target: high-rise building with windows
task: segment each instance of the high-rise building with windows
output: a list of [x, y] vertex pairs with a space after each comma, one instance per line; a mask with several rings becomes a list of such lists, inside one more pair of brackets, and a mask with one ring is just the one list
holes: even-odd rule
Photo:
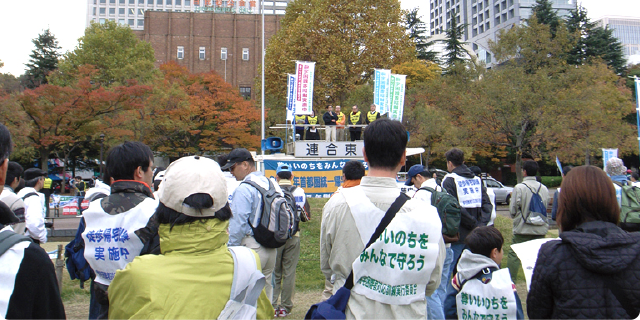
[[269, 1], [251, 0], [88, 0], [87, 23], [88, 27], [91, 21], [102, 23], [108, 20], [120, 23], [124, 25], [128, 25], [135, 30], [144, 30], [144, 11], [155, 11], [182, 12], [202, 12], [225, 13], [248, 14], [259, 14], [261, 4], [264, 4], [264, 13], [268, 15], [284, 15], [286, 7], [291, 0], [273, 0]]
[[624, 54], [628, 63], [640, 63], [640, 18], [606, 16], [597, 21], [597, 24], [602, 27], [607, 27], [613, 30], [613, 36], [619, 40], [623, 46]]
[[[488, 47], [489, 40], [496, 42], [498, 38], [498, 31], [519, 24], [530, 17], [532, 13], [532, 7], [536, 4], [536, 0], [430, 0], [430, 24], [430, 35], [442, 34], [450, 27], [451, 13], [455, 12], [457, 22], [464, 25], [464, 34], [462, 40], [468, 42], [480, 60], [485, 61], [488, 66], [492, 65], [493, 59]], [[568, 16], [571, 10], [577, 9], [575, 0], [552, 0], [554, 8], [561, 17]]]

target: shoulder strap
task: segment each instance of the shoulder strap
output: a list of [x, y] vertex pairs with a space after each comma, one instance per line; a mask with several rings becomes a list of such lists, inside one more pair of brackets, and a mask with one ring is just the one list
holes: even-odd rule
[[35, 192], [32, 192], [25, 194], [22, 198], [23, 201], [32, 196], [36, 196], [39, 195]]
[[27, 241], [32, 242], [32, 240], [26, 236], [22, 236], [10, 231], [3, 231], [5, 232], [0, 232], [0, 256], [1, 256], [8, 250], [16, 244], [20, 242]]
[[477, 279], [484, 283], [482, 280], [483, 277], [486, 278], [488, 277], [490, 279], [491, 274], [500, 269], [493, 267], [487, 267], [478, 272], [477, 274], [461, 283], [460, 286], [460, 291], [461, 291], [463, 287], [468, 281], [473, 279]]
[[[410, 199], [404, 192], [399, 195], [391, 206], [387, 211], [377, 227], [374, 233], [367, 244], [364, 249], [365, 251], [378, 238], [393, 219], [402, 206], [404, 205], [406, 201]], [[349, 275], [344, 285], [347, 289], [351, 290], [354, 284], [353, 279], [353, 269]]]
[[237, 302], [253, 306], [257, 306], [257, 301], [266, 283], [264, 275], [257, 269], [255, 257], [252, 250], [246, 247], [240, 246], [235, 247], [228, 247], [233, 257], [234, 263], [234, 273], [232, 283], [230, 299]]
[[[249, 185], [254, 187], [255, 188], [262, 194], [266, 194], [268, 190], [265, 189], [259, 185], [255, 182], [248, 180], [240, 183], [245, 183]], [[270, 180], [269, 183], [270, 184], [271, 184]]]

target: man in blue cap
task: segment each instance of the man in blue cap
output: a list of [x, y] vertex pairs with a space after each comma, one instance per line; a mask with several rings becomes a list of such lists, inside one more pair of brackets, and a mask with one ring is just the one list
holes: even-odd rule
[[[277, 249], [275, 266], [274, 271], [274, 284], [272, 302], [275, 312], [275, 317], [285, 317], [289, 315], [293, 307], [292, 296], [293, 298], [295, 283], [295, 274], [300, 252], [300, 245], [299, 232], [296, 232], [285, 244]], [[276, 174], [276, 179], [283, 192], [287, 198], [293, 198], [295, 201], [297, 212], [302, 222], [308, 221], [310, 209], [303, 189], [292, 185], [293, 175], [289, 164], [282, 163], [277, 167]], [[278, 304], [278, 298], [280, 298], [280, 304]]]

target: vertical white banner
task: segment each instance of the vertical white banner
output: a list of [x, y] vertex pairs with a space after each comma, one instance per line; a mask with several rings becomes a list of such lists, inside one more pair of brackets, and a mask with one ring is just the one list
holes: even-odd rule
[[389, 101], [390, 105], [389, 114], [389, 118], [395, 120], [402, 121], [404, 102], [405, 91], [406, 75], [401, 75], [391, 74], [390, 79]]
[[374, 104], [378, 107], [377, 111], [381, 114], [385, 114], [389, 112], [389, 95], [390, 79], [391, 71], [386, 69], [374, 69]]
[[298, 115], [311, 115], [312, 108], [313, 92], [314, 72], [315, 62], [310, 62], [296, 61], [296, 82], [295, 105], [295, 113]]
[[618, 149], [607, 149], [603, 148], [602, 150], [603, 164], [603, 169], [606, 173], [606, 164], [608, 161], [610, 159], [614, 157], [618, 157]]
[[291, 74], [287, 74], [287, 106], [286, 121], [294, 121], [295, 107], [296, 82], [296, 76]]

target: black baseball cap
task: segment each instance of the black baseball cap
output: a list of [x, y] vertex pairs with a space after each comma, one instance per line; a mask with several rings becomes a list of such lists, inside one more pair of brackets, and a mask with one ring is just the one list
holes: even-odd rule
[[31, 168], [24, 171], [24, 176], [25, 180], [30, 180], [34, 179], [38, 177], [45, 176], [47, 175], [46, 172], [40, 169], [36, 168]]
[[226, 164], [220, 169], [224, 170], [228, 169], [235, 164], [240, 162], [247, 161], [253, 158], [251, 154], [247, 149], [243, 148], [237, 148], [239, 149], [235, 149], [230, 152], [227, 158]]

